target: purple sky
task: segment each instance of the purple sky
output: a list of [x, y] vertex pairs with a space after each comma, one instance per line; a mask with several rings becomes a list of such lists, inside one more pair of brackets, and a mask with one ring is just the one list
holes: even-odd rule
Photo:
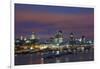
[[94, 9], [92, 8], [72, 7], [68, 7], [52, 6], [40, 5], [36, 5], [20, 4], [15, 4], [15, 37], [20, 37], [21, 35], [26, 36], [27, 36], [27, 37], [31, 35], [31, 32], [35, 32], [39, 38], [40, 37], [42, 39], [46, 39], [51, 37], [55, 35], [55, 34], [58, 30], [62, 30], [65, 38], [68, 38], [70, 33], [70, 32], [74, 32], [75, 33], [75, 37], [82, 37], [80, 36], [84, 35], [89, 39], [93, 39], [94, 37]]

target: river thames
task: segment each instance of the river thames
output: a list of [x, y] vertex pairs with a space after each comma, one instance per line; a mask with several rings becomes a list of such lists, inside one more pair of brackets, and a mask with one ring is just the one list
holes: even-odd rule
[[62, 53], [63, 55], [60, 54], [56, 55], [52, 54], [54, 53], [49, 53], [43, 52], [45, 53], [36, 52], [38, 53], [24, 54], [19, 54], [15, 55], [15, 65], [23, 65], [36, 64], [42, 64], [55, 63], [59, 63], [70, 62], [74, 62], [87, 61], [93, 61], [94, 59], [94, 51], [92, 50], [85, 52], [70, 53]]

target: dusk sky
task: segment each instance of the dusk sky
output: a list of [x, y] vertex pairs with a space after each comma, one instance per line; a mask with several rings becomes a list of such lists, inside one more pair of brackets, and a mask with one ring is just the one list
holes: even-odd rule
[[24, 4], [15, 4], [15, 37], [20, 37], [21, 35], [24, 36], [29, 37], [33, 31], [34, 32], [35, 32], [38, 37], [42, 39], [47, 39], [54, 36], [58, 30], [62, 30], [64, 35], [64, 38], [68, 38], [70, 33], [73, 32], [74, 32], [76, 39], [77, 37], [79, 38], [83, 35], [85, 35], [87, 39], [93, 39], [94, 37], [94, 10], [93, 8], [89, 8], [75, 7], [67, 7], [61, 6], [63, 7], [58, 6], [54, 6], [40, 5]]

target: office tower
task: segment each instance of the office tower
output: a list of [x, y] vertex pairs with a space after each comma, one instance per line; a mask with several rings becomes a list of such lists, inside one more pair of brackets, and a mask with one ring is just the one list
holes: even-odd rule
[[74, 35], [71, 31], [69, 38], [69, 43], [70, 45], [74, 45], [75, 44]]
[[54, 42], [58, 45], [63, 42], [63, 32], [61, 30], [57, 32], [54, 39]]

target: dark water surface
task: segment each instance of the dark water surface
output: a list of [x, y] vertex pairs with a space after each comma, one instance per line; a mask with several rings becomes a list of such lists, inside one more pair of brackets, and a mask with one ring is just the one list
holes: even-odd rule
[[[42, 52], [42, 56], [41, 53], [40, 53], [26, 54], [19, 54], [15, 55], [15, 65], [23, 65], [36, 64], [42, 64], [53, 63], [57, 63], [70, 62], [84, 61], [90, 61], [94, 60], [94, 55], [93, 51], [91, 51], [84, 53], [85, 52], [81, 53], [83, 52], [79, 53], [70, 54], [60, 55], [54, 56], [49, 54], [45, 55], [43, 55], [44, 53], [43, 54]], [[48, 55], [49, 55], [51, 56], [48, 57], [44, 57]]]

